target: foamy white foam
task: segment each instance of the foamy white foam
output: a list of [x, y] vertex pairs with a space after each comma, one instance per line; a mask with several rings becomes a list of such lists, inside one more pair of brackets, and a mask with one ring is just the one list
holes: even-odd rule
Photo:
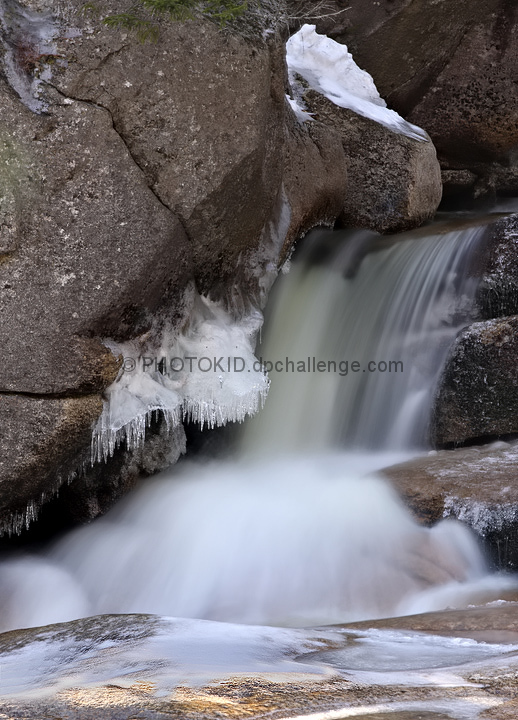
[[[42, 562], [70, 578], [68, 583], [60, 583], [63, 604], [74, 608], [79, 588], [84, 606], [79, 614], [144, 613], [258, 624], [309, 625], [343, 622], [399, 614], [401, 603], [419, 597], [421, 611], [437, 606], [437, 597], [424, 593], [432, 587], [447, 589], [444, 606], [451, 604], [451, 597], [485, 576], [486, 569], [477, 544], [467, 529], [450, 519], [429, 530], [416, 525], [386, 482], [372, 476], [362, 477], [349, 468], [347, 454], [329, 454], [310, 458], [288, 457], [260, 463], [216, 463], [207, 466], [185, 465], [151, 480], [102, 519], [65, 536]], [[8, 627], [28, 626], [45, 620], [45, 593], [37, 591], [47, 583], [44, 573], [33, 581], [32, 594], [40, 598], [37, 617], [31, 602], [23, 602], [23, 571], [18, 578], [0, 564], [0, 585], [7, 595], [17, 599], [2, 614]], [[51, 598], [48, 608], [49, 617], [56, 619]], [[499, 587], [497, 578], [493, 590], [492, 600]], [[65, 601], [70, 586], [71, 601]]]

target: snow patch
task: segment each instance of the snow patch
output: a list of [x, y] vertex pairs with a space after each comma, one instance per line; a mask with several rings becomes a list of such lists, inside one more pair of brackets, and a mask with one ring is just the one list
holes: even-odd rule
[[309, 120], [313, 120], [312, 114], [308, 112], [300, 105], [298, 100], [292, 98], [286, 94], [287, 101], [294, 113], [300, 123], [303, 123]]
[[286, 44], [287, 52], [286, 56], [290, 81], [294, 91], [296, 104], [304, 91], [296, 78], [297, 74], [313, 89], [326, 97], [337, 106], [349, 109], [363, 116], [378, 122], [394, 132], [402, 134], [419, 141], [428, 141], [428, 135], [420, 128], [407, 122], [396, 112], [386, 107], [386, 103], [381, 97], [370, 74], [359, 68], [348, 51], [346, 46], [338, 43], [326, 36], [317, 34], [314, 25], [305, 24]]

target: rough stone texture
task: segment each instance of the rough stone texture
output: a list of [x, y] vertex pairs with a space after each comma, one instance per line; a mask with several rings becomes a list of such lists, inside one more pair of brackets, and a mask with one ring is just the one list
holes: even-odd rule
[[284, 187], [291, 210], [291, 221], [284, 245], [284, 255], [290, 250], [297, 235], [302, 234], [316, 225], [332, 225], [342, 210], [345, 198], [347, 198], [349, 186], [347, 171], [347, 163], [339, 131], [316, 122], [300, 124], [290, 110], [287, 117], [286, 128], [287, 135], [284, 180]]
[[505, 318], [485, 321], [471, 325], [459, 335], [450, 351], [437, 393], [432, 414], [431, 429], [431, 441], [439, 446], [510, 434], [518, 433], [518, 418], [516, 412], [518, 405], [518, 374], [517, 369], [518, 347], [518, 315]]
[[[476, 176], [476, 182], [462, 182], [462, 190], [477, 194], [498, 190], [515, 194], [518, 190], [518, 169], [516, 153], [518, 142], [518, 93], [515, 81], [518, 70], [518, 43], [517, 8], [514, 3], [497, 0], [452, 0], [437, 2], [398, 0], [329, 0], [314, 11], [315, 1], [289, 0], [290, 15], [311, 20], [311, 12], [320, 16], [342, 10], [338, 15], [316, 19], [318, 32], [328, 32], [334, 39], [346, 44], [358, 64], [372, 75], [381, 94], [393, 108], [410, 121], [426, 129], [435, 143], [442, 167], [449, 170], [468, 170]], [[456, 193], [460, 189], [449, 186], [447, 190]], [[295, 20], [294, 27], [302, 21]]]
[[4, 84], [0, 84], [2, 137], [7, 138], [24, 189], [18, 195], [19, 232], [9, 241], [14, 248], [0, 263], [1, 342], [0, 347], [0, 391], [52, 394], [100, 391], [116, 377], [118, 365], [97, 338], [130, 335], [148, 329], [152, 314], [174, 283], [185, 283], [189, 244], [179, 222], [154, 196], [112, 125], [109, 113], [88, 103], [67, 104], [58, 96], [46, 115], [36, 115], [24, 107]]
[[398, 232], [416, 227], [433, 217], [441, 200], [442, 192], [440, 168], [432, 141], [421, 142], [390, 130], [372, 120], [335, 105], [323, 96], [313, 91], [307, 91], [304, 98], [309, 110], [314, 113], [316, 119], [337, 129], [340, 135], [347, 161], [348, 187], [340, 218], [344, 225], [369, 228], [382, 232]]
[[18, 395], [2, 394], [0, 401], [0, 532], [19, 532], [25, 520], [34, 518], [35, 506], [27, 507], [31, 501], [39, 502], [42, 495], [50, 495], [67, 479], [72, 469], [78, 467], [83, 459], [78, 449], [88, 446], [93, 425], [102, 408], [102, 397], [95, 395], [64, 399], [34, 398]]
[[518, 314], [518, 215], [512, 215], [496, 221], [489, 229], [487, 241], [487, 255], [484, 261], [484, 269], [480, 285], [477, 294], [477, 302], [481, 319], [490, 319]]
[[518, 444], [499, 442], [488, 445], [432, 452], [427, 455], [383, 470], [383, 474], [389, 479], [419, 522], [430, 525], [445, 517], [455, 517], [469, 525], [482, 540], [489, 553], [494, 568], [518, 569]]
[[[64, 95], [108, 108], [115, 129], [127, 146], [144, 179], [160, 201], [180, 218], [189, 239], [194, 274], [201, 290], [211, 289], [216, 275], [233, 276], [239, 254], [257, 245], [280, 187], [282, 170], [283, 121], [285, 109], [283, 62], [279, 40], [275, 33], [270, 43], [257, 38], [248, 42], [238, 35], [221, 33], [217, 26], [209, 22], [172, 23], [163, 20], [158, 43], [139, 43], [119, 30], [107, 28], [64, 41], [58, 49], [68, 60], [67, 66], [57, 71], [52, 82]], [[70, 4], [79, 10], [82, 0], [70, 0]]]

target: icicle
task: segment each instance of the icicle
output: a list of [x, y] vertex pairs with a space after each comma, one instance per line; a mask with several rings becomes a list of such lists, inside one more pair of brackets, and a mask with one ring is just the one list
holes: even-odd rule
[[269, 381], [253, 352], [254, 339], [263, 319], [259, 311], [252, 311], [239, 320], [234, 320], [222, 305], [194, 293], [189, 319], [183, 332], [179, 334], [168, 328], [162, 331], [160, 343], [145, 353], [133, 343], [118, 345], [112, 342], [106, 342], [115, 355], [123, 355], [124, 361], [121, 376], [107, 389], [107, 400], [93, 434], [91, 449], [91, 463], [106, 461], [123, 442], [130, 451], [142, 447], [153, 413], [161, 413], [171, 431], [185, 419], [189, 419], [203, 427], [213, 428], [231, 422], [242, 422], [247, 415], [253, 415], [263, 407], [269, 388]]

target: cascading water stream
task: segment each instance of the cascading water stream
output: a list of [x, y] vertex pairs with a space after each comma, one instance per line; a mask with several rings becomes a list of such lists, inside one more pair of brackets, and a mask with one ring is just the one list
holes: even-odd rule
[[[339, 234], [313, 235], [288, 276], [282, 277], [260, 355], [267, 361], [282, 363], [283, 373], [273, 373], [271, 394], [263, 412], [246, 430], [241, 457], [231, 462], [215, 462], [204, 466], [186, 463], [145, 484], [102, 519], [61, 539], [41, 557], [4, 562], [0, 567], [1, 629], [48, 623], [94, 614], [140, 612], [258, 624], [311, 625], [391, 615], [469, 601], [470, 592], [503, 587], [511, 581], [493, 580], [486, 574], [484, 561], [471, 534], [459, 523], [446, 520], [430, 530], [416, 525], [386, 482], [366, 474], [389, 463], [388, 454], [423, 446], [434, 387], [455, 333], [468, 322], [477, 280], [470, 273], [470, 261], [481, 239], [482, 230], [471, 229], [398, 242], [366, 254], [375, 237], [363, 232], [339, 244]], [[402, 363], [402, 371], [389, 372], [390, 363]], [[330, 240], [337, 247], [324, 258]]]
[[[365, 256], [357, 267], [359, 254], [373, 242], [373, 233], [361, 232], [343, 245], [328, 231], [314, 234], [292, 271], [279, 285], [261, 353], [272, 379], [272, 392], [264, 412], [252, 421], [253, 430], [247, 433], [244, 444], [250, 452], [305, 450], [334, 447], [363, 448], [373, 450], [404, 450], [426, 447], [426, 433], [433, 393], [451, 344], [459, 330], [468, 324], [478, 280], [470, 274], [470, 259], [482, 240], [484, 228], [474, 228], [415, 239], [410, 232], [406, 240]], [[323, 262], [315, 264], [314, 259], [325, 240], [335, 245]]]

